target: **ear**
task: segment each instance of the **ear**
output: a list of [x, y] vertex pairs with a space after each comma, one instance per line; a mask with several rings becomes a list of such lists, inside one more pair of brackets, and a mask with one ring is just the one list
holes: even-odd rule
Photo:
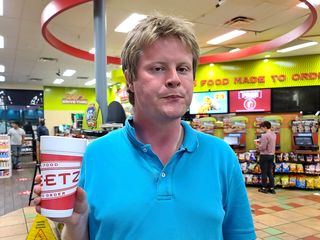
[[124, 73], [127, 83], [127, 89], [131, 91], [132, 92], [134, 92], [134, 87], [132, 82], [128, 80], [130, 80], [129, 74], [127, 70], [126, 69]]

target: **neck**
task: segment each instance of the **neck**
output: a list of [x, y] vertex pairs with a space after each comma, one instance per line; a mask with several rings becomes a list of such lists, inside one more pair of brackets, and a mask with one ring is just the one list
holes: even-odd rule
[[146, 144], [151, 144], [153, 152], [157, 155], [163, 164], [164, 166], [180, 146], [183, 140], [183, 128], [181, 125], [181, 119], [178, 119], [164, 122], [162, 121], [151, 121], [147, 119], [142, 119], [138, 117], [134, 117], [133, 120], [137, 137], [141, 141]]

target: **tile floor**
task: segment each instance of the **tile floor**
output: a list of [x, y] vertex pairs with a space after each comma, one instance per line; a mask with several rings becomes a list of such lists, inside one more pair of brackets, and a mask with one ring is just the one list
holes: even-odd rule
[[[307, 191], [299, 190], [277, 189], [277, 195], [259, 193], [257, 188], [252, 187], [248, 187], [247, 190], [253, 212], [253, 215], [257, 237], [257, 239], [270, 240], [276, 240], [280, 239], [289, 240], [301, 239], [306, 240], [311, 240], [320, 239], [320, 191]], [[35, 162], [26, 156], [23, 160], [23, 171], [14, 171], [12, 178], [8, 179], [0, 179], [0, 240], [11, 240], [25, 239], [28, 231], [36, 214], [33, 207], [27, 207], [29, 195], [27, 191], [30, 191]], [[24, 192], [27, 195], [20, 195]]]

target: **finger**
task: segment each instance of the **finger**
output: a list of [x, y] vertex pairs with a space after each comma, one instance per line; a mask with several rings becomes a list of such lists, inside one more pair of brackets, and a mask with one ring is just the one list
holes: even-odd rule
[[38, 184], [41, 183], [41, 175], [37, 175], [35, 178], [35, 182]]
[[34, 193], [39, 196], [40, 196], [41, 192], [41, 186], [39, 185], [35, 185], [34, 188]]
[[81, 214], [85, 213], [87, 211], [88, 207], [88, 205], [85, 191], [82, 188], [78, 187], [77, 190], [76, 195], [76, 199], [74, 207], [74, 212]]
[[37, 213], [41, 214], [41, 209], [40, 205], [36, 205], [35, 208]]
[[41, 201], [41, 198], [39, 197], [35, 197], [33, 201], [35, 205], [39, 205]]

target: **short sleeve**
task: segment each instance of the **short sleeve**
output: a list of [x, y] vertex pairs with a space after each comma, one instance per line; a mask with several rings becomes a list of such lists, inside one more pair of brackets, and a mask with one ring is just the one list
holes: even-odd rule
[[252, 216], [247, 194], [243, 177], [238, 161], [234, 156], [232, 174], [229, 183], [227, 201], [225, 205], [225, 218], [223, 224], [223, 235], [225, 240], [229, 239], [246, 240], [251, 240], [256, 239]]

